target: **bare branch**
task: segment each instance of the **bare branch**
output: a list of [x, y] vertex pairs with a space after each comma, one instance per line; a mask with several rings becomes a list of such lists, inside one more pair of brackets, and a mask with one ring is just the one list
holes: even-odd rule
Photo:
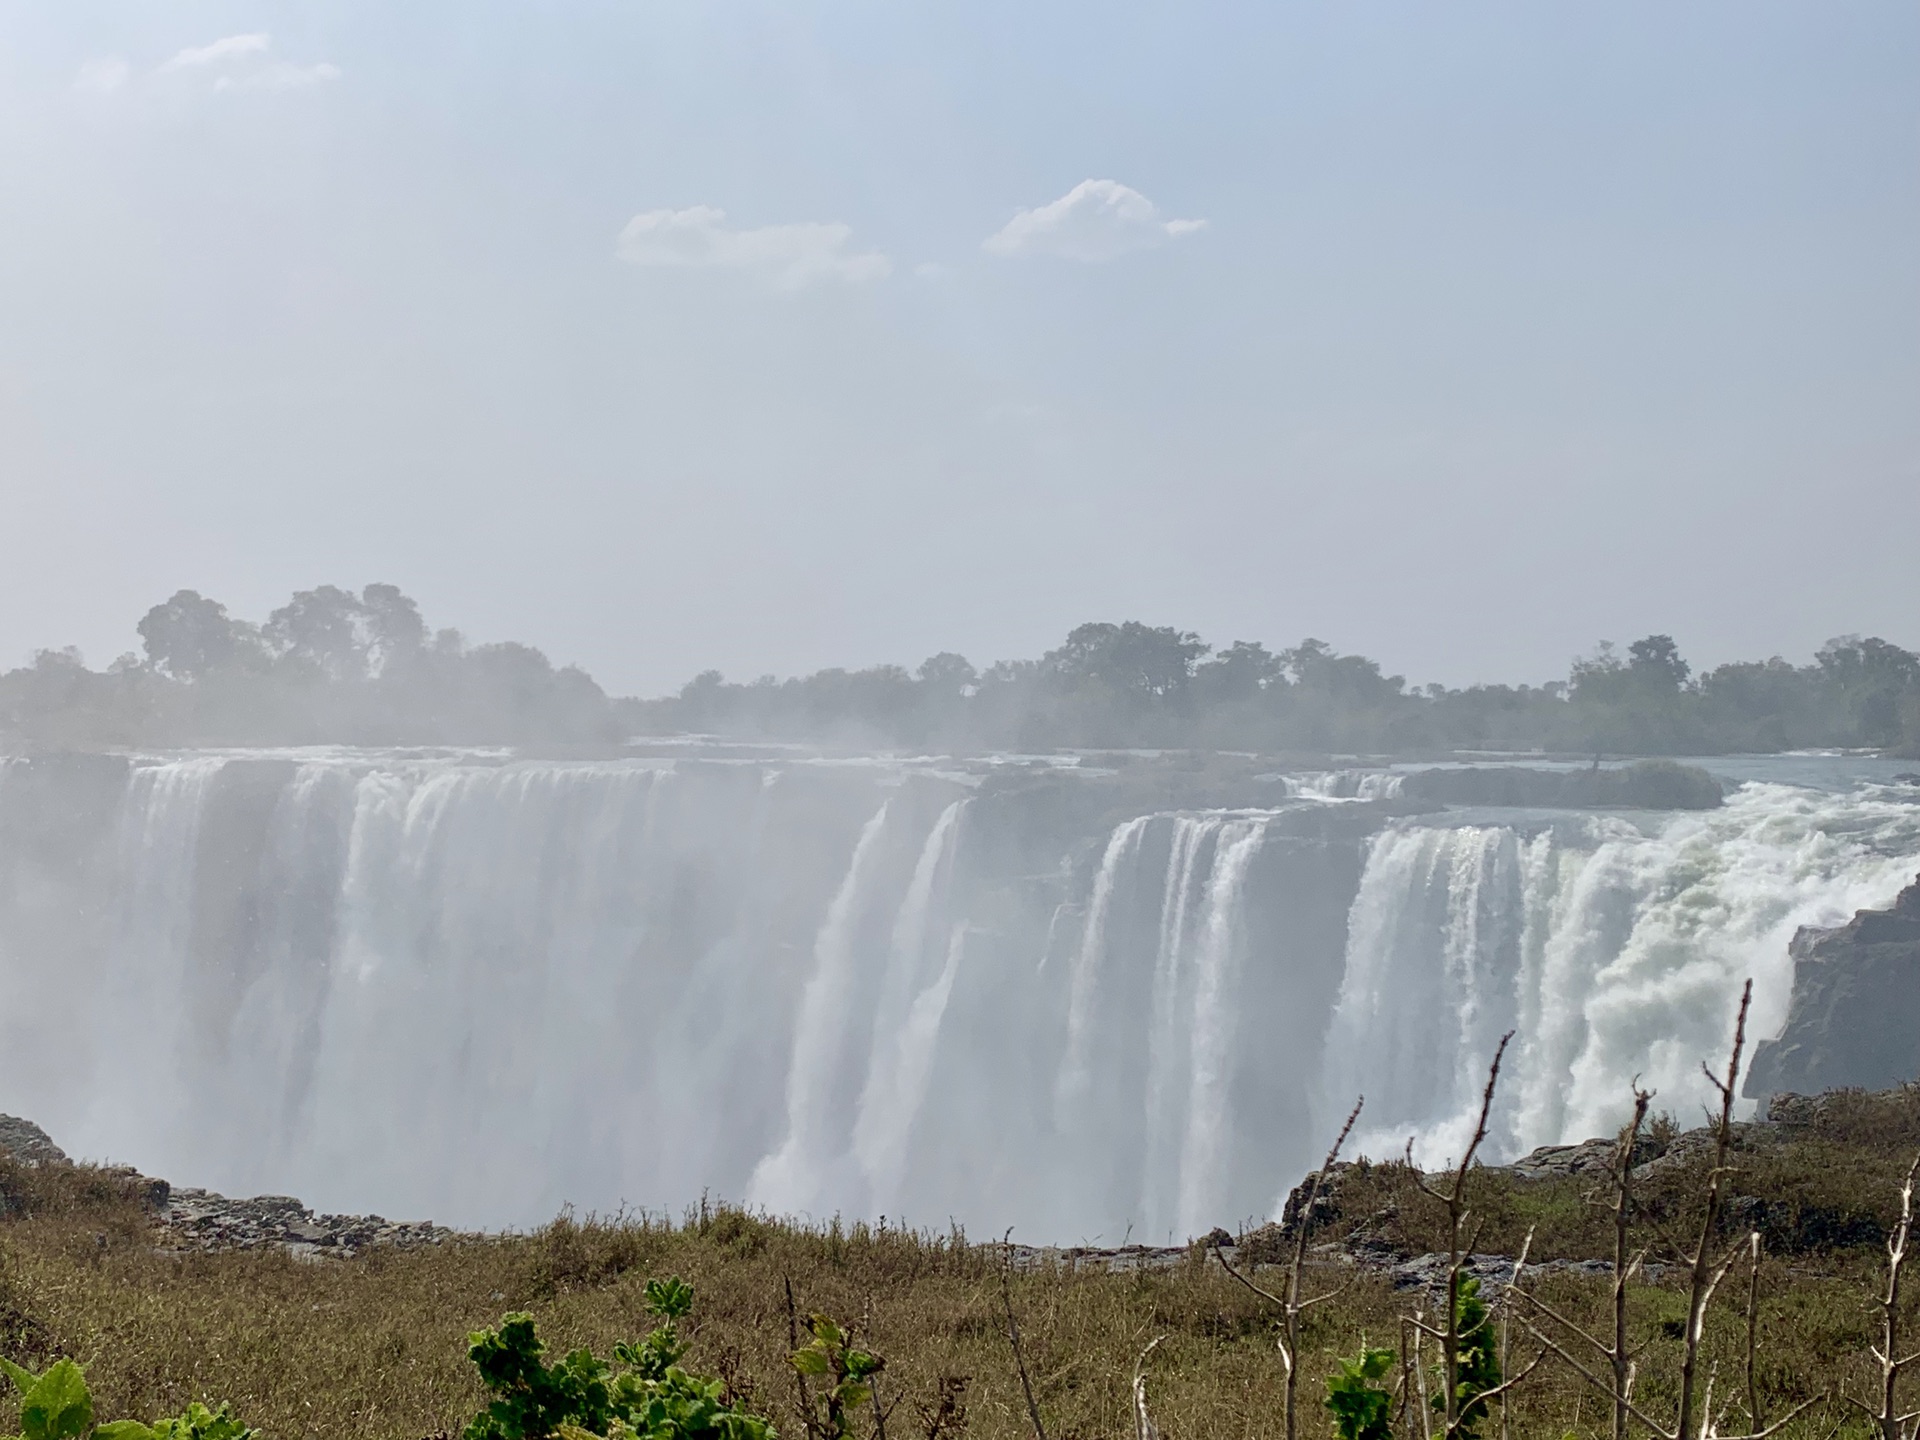
[[1217, 1247], [1214, 1252], [1227, 1273], [1252, 1292], [1271, 1303], [1284, 1309], [1287, 1301], [1256, 1284], [1240, 1272], [1226, 1258], [1223, 1250]]
[[1823, 1395], [1813, 1397], [1802, 1403], [1780, 1419], [1763, 1429], [1755, 1430], [1740, 1436], [1724, 1437], [1724, 1440], [1767, 1440], [1819, 1403], [1831, 1397]]
[[1134, 1408], [1135, 1430], [1135, 1440], [1160, 1440], [1160, 1432], [1150, 1417], [1147, 1401], [1145, 1374], [1145, 1364], [1150, 1354], [1167, 1336], [1161, 1335], [1152, 1340], [1139, 1355], [1134, 1368], [1131, 1388]]
[[1750, 1430], [1759, 1431], [1765, 1424], [1758, 1397], [1756, 1370], [1758, 1327], [1758, 1289], [1763, 1237], [1756, 1229], [1749, 1234], [1749, 1287], [1746, 1316], [1747, 1327], [1745, 1360], [1746, 1364], [1746, 1405]]
[[1752, 980], [1744, 984], [1737, 1015], [1733, 1042], [1725, 1082], [1708, 1072], [1722, 1100], [1715, 1130], [1715, 1161], [1709, 1172], [1706, 1200], [1696, 1243], [1685, 1259], [1692, 1274], [1681, 1371], [1677, 1440], [1696, 1440], [1695, 1404], [1699, 1354], [1703, 1335], [1705, 1314], [1714, 1293], [1732, 1263], [1732, 1255], [1718, 1265], [1710, 1258], [1719, 1217], [1723, 1181], [1730, 1170], [1728, 1160], [1732, 1137], [1732, 1115], [1745, 1042], [1746, 1025], [1752, 998]]
[[1585, 1341], [1603, 1356], [1609, 1356], [1611, 1352], [1608, 1346], [1571, 1320], [1560, 1313], [1546, 1302], [1530, 1292], [1516, 1290], [1512, 1292]]
[[1000, 1275], [1000, 1285], [1010, 1344], [1021, 1384], [1030, 1420], [1037, 1440], [1048, 1440], [1046, 1435], [1023, 1356], [1018, 1327], [1011, 1299], [1010, 1274], [1012, 1267], [1011, 1228], [1003, 1238], [1003, 1262]]
[[[1595, 1388], [1612, 1399], [1616, 1393], [1610, 1381], [1601, 1378], [1582, 1364], [1556, 1340], [1540, 1331], [1523, 1316], [1522, 1323], [1537, 1340]], [[1623, 1401], [1630, 1415], [1665, 1440], [1673, 1440], [1674, 1433], [1644, 1413], [1629, 1400]]]
[[1337, 1298], [1351, 1290], [1361, 1277], [1356, 1273], [1344, 1284], [1333, 1290], [1300, 1302], [1297, 1308], [1301, 1313], [1312, 1307]]
[[1902, 1344], [1899, 1329], [1903, 1275], [1913, 1231], [1913, 1205], [1916, 1177], [1920, 1175], [1920, 1155], [1916, 1155], [1903, 1180], [1900, 1192], [1900, 1217], [1887, 1242], [1887, 1283], [1877, 1305], [1881, 1311], [1882, 1333], [1880, 1344], [1872, 1347], [1881, 1369], [1878, 1410], [1868, 1410], [1883, 1440], [1907, 1440], [1902, 1431], [1906, 1421], [1920, 1415], [1920, 1411], [1896, 1416], [1896, 1393], [1901, 1372], [1920, 1358], [1920, 1350], [1895, 1360]]

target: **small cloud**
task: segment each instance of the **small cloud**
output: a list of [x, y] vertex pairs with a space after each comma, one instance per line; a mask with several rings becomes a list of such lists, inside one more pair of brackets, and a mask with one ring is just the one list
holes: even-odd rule
[[230, 35], [203, 46], [184, 48], [158, 68], [162, 71], [201, 67], [224, 63], [249, 55], [267, 52], [271, 44], [270, 36], [263, 32]]
[[131, 67], [125, 59], [119, 56], [104, 56], [87, 60], [80, 66], [74, 81], [74, 88], [88, 93], [109, 94], [122, 88], [129, 78]]
[[628, 263], [656, 267], [732, 269], [754, 274], [779, 289], [797, 289], [820, 280], [855, 282], [884, 278], [892, 269], [890, 259], [876, 251], [848, 252], [852, 229], [842, 223], [794, 223], [744, 229], [726, 227], [724, 211], [707, 205], [683, 209], [650, 211], [632, 217], [620, 234], [617, 254]]
[[215, 83], [215, 90], [284, 90], [304, 88], [338, 79], [342, 72], [334, 65], [324, 62], [306, 66], [285, 62], [277, 62], [237, 76], [222, 76]]
[[1086, 179], [1053, 203], [1017, 213], [1008, 224], [982, 243], [988, 252], [1006, 256], [1037, 254], [1085, 262], [1104, 261], [1135, 251], [1152, 248], [1203, 229], [1207, 222], [1199, 219], [1162, 219], [1158, 207], [1140, 192], [1111, 180]]

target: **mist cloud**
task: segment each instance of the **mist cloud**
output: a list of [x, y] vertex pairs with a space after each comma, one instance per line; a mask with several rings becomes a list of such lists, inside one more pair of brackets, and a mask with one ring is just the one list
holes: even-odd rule
[[233, 35], [216, 40], [204, 46], [183, 48], [160, 67], [161, 71], [203, 67], [227, 62], [252, 54], [264, 53], [271, 47], [270, 35], [262, 32]]
[[1153, 248], [1203, 229], [1207, 222], [1199, 219], [1163, 219], [1157, 206], [1140, 192], [1110, 179], [1087, 179], [1050, 204], [1019, 212], [1006, 226], [982, 243], [987, 252], [1004, 256], [1043, 255], [1083, 262], [1103, 262], [1134, 251]]
[[274, 90], [300, 89], [338, 79], [342, 72], [334, 65], [324, 62], [304, 66], [288, 62], [278, 62], [239, 76], [223, 76], [215, 82], [215, 89]]
[[618, 256], [631, 264], [653, 267], [731, 269], [751, 274], [779, 289], [797, 289], [823, 280], [855, 283], [884, 278], [893, 268], [887, 256], [877, 251], [850, 252], [851, 227], [842, 223], [791, 223], [744, 229], [727, 227], [722, 209], [701, 205], [678, 210], [664, 209], [636, 214], [620, 232]]

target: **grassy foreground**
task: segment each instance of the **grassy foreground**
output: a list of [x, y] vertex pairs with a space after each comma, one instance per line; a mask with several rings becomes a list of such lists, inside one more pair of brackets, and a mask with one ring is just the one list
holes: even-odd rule
[[[646, 1278], [676, 1273], [695, 1285], [690, 1364], [723, 1377], [791, 1437], [803, 1435], [789, 1366], [788, 1282], [801, 1310], [831, 1313], [887, 1361], [880, 1389], [892, 1438], [1012, 1440], [1033, 1435], [1006, 1333], [1004, 1301], [1011, 1299], [1049, 1440], [1125, 1437], [1133, 1432], [1130, 1381], [1141, 1350], [1163, 1335], [1146, 1366], [1153, 1418], [1170, 1440], [1234, 1440], [1277, 1433], [1282, 1381], [1271, 1308], [1196, 1251], [1173, 1269], [1118, 1274], [1063, 1263], [1011, 1273], [1003, 1297], [1001, 1248], [947, 1235], [783, 1225], [726, 1209], [669, 1222], [580, 1223], [565, 1217], [537, 1232], [324, 1263], [296, 1262], [277, 1250], [169, 1255], [127, 1181], [87, 1168], [0, 1165], [0, 1353], [34, 1367], [64, 1354], [85, 1365], [101, 1415], [147, 1418], [222, 1399], [267, 1438], [456, 1436], [484, 1399], [465, 1352], [467, 1333], [527, 1309], [555, 1350], [586, 1344], [600, 1353], [651, 1328], [642, 1293]], [[1869, 1302], [1886, 1257], [1858, 1226], [1850, 1243], [1766, 1260], [1759, 1275], [1760, 1391], [1768, 1415], [1841, 1386], [1866, 1395], [1877, 1320]], [[1423, 1299], [1371, 1274], [1307, 1317], [1302, 1336], [1304, 1435], [1331, 1433], [1319, 1401], [1336, 1359], [1370, 1343], [1401, 1346], [1402, 1321]], [[1890, 1136], [1875, 1128], [1871, 1146], [1818, 1137], [1797, 1166], [1779, 1152], [1766, 1158], [1769, 1190], [1847, 1193], [1878, 1214]], [[1605, 1402], [1551, 1358], [1512, 1393], [1511, 1436], [1606, 1435]], [[1545, 1223], [1555, 1253], [1595, 1252], [1576, 1180], [1529, 1182], [1522, 1204], [1500, 1172], [1488, 1172], [1481, 1203], [1501, 1224]], [[1670, 1409], [1686, 1299], [1679, 1276], [1633, 1293], [1642, 1404]], [[1746, 1284], [1742, 1273], [1711, 1312], [1706, 1353], [1719, 1378], [1715, 1410], [1743, 1394]], [[1598, 1328], [1609, 1281], [1559, 1272], [1528, 1283], [1559, 1309]], [[1387, 1198], [1398, 1230], [1423, 1230], [1417, 1194], [1395, 1190], [1391, 1167], [1378, 1167], [1352, 1194]], [[1783, 1435], [1869, 1435], [1857, 1415], [1823, 1403]], [[1331, 1263], [1308, 1270], [1316, 1292], [1351, 1278]], [[1536, 1348], [1515, 1325], [1510, 1366], [1518, 1368]], [[938, 1404], [964, 1380], [962, 1419]], [[12, 1396], [0, 1401], [0, 1434], [14, 1428]], [[1725, 1432], [1746, 1430], [1743, 1402], [1734, 1404]], [[1417, 1406], [1395, 1433], [1420, 1434]]]

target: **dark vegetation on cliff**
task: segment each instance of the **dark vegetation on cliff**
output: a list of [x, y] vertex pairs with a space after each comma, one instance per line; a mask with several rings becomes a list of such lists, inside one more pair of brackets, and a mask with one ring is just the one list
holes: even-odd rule
[[13, 746], [289, 744], [293, 743], [607, 745], [637, 733], [697, 732], [756, 739], [959, 750], [1146, 747], [1416, 755], [1479, 750], [1664, 755], [1860, 746], [1920, 752], [1920, 656], [1878, 638], [1836, 638], [1807, 665], [1771, 660], [1726, 664], [1697, 676], [1669, 636], [1655, 635], [1574, 661], [1567, 679], [1539, 685], [1411, 686], [1373, 661], [1310, 638], [1279, 652], [1247, 640], [1216, 649], [1194, 633], [1133, 622], [1083, 624], [1037, 660], [1001, 661], [981, 670], [956, 653], [936, 654], [913, 671], [890, 665], [736, 684], [707, 671], [667, 699], [611, 700], [583, 670], [554, 666], [538, 649], [515, 643], [471, 645], [455, 630], [429, 631], [415, 602], [389, 584], [353, 592], [327, 585], [298, 593], [259, 624], [233, 616], [218, 602], [187, 590], [152, 608], [136, 627], [142, 648], [95, 672], [73, 651], [47, 651], [0, 678], [0, 741]]
[[[212, 1251], [182, 1244], [151, 1181], [50, 1158], [34, 1165], [0, 1154], [0, 1353], [36, 1371], [65, 1356], [84, 1364], [99, 1416], [177, 1414], [193, 1402], [226, 1402], [264, 1437], [366, 1437], [391, 1440], [458, 1434], [489, 1398], [467, 1356], [468, 1335], [523, 1310], [556, 1357], [579, 1346], [608, 1357], [655, 1325], [659, 1276], [684, 1276], [699, 1298], [682, 1326], [689, 1370], [719, 1378], [725, 1399], [770, 1419], [791, 1440], [823, 1435], [818, 1378], [803, 1413], [789, 1357], [811, 1311], [839, 1317], [857, 1345], [885, 1359], [876, 1386], [894, 1440], [1028, 1440], [1034, 1433], [1019, 1369], [1023, 1363], [1049, 1440], [1128, 1435], [1136, 1423], [1131, 1376], [1144, 1374], [1158, 1431], [1177, 1440], [1226, 1440], [1276, 1432], [1285, 1395], [1272, 1307], [1232, 1278], [1203, 1244], [1183, 1253], [1020, 1252], [1010, 1271], [1001, 1245], [865, 1225], [798, 1226], [706, 1204], [675, 1223], [658, 1217], [562, 1218], [531, 1234], [369, 1247], [340, 1260], [298, 1259], [279, 1243]], [[1920, 1144], [1920, 1089], [1783, 1102], [1773, 1122], [1739, 1128], [1713, 1243], [1741, 1251], [1749, 1229], [1764, 1235], [1753, 1313], [1761, 1410], [1776, 1420], [1807, 1400], [1815, 1407], [1780, 1433], [1829, 1440], [1873, 1434], [1859, 1414], [1821, 1396], [1876, 1393], [1874, 1289], [1882, 1284], [1901, 1168]], [[1299, 1318], [1301, 1434], [1329, 1434], [1325, 1383], [1366, 1346], [1405, 1346], [1409, 1312], [1436, 1319], [1446, 1282], [1447, 1214], [1402, 1163], [1347, 1165], [1311, 1205], [1305, 1278], [1312, 1291], [1349, 1287]], [[1514, 1252], [1531, 1243], [1530, 1289], [1541, 1303], [1599, 1335], [1611, 1323], [1610, 1224], [1598, 1175], [1611, 1141], [1468, 1172], [1466, 1199], [1482, 1220], [1472, 1269], [1504, 1332], [1509, 1376], [1538, 1350], [1502, 1296]], [[1707, 1133], [1657, 1119], [1634, 1153], [1646, 1202], [1628, 1237], [1636, 1253], [1698, 1222], [1714, 1153]], [[1636, 1346], [1636, 1404], [1671, 1411], [1684, 1352], [1688, 1277], [1673, 1267], [1647, 1269], [1630, 1290], [1625, 1322]], [[1549, 1360], [1509, 1394], [1511, 1436], [1607, 1434], [1609, 1414], [1590, 1381]], [[1743, 1434], [1748, 1278], [1743, 1261], [1708, 1314], [1699, 1360], [1715, 1375], [1722, 1434]], [[1294, 1233], [1270, 1226], [1241, 1236], [1235, 1266], [1269, 1290], [1282, 1283]], [[842, 1415], [844, 1437], [879, 1440], [868, 1403]], [[1388, 1433], [1421, 1435], [1417, 1407], [1394, 1406]], [[1020, 1360], [1008, 1345], [1007, 1311], [1019, 1320]], [[1383, 1390], [1407, 1374], [1396, 1365], [1375, 1374]], [[0, 1399], [0, 1432], [15, 1419], [10, 1397]], [[790, 1329], [788, 1286], [802, 1321]]]

